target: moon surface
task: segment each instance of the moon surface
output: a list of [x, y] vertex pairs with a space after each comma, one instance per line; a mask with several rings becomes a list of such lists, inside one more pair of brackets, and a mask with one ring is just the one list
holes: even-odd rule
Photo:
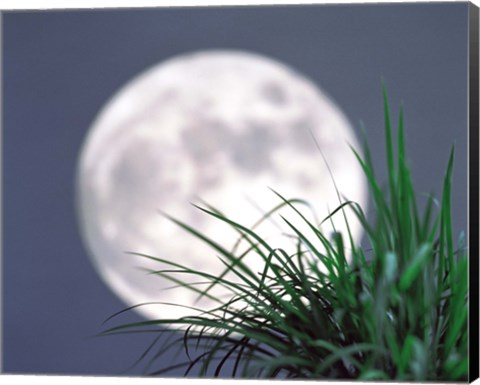
[[[339, 199], [327, 167], [312, 137], [316, 138], [341, 195], [364, 206], [366, 198], [365, 183], [359, 166], [349, 146], [357, 147], [357, 142], [349, 123], [337, 106], [311, 81], [290, 67], [261, 55], [240, 51], [212, 50], [186, 54], [164, 61], [133, 78], [107, 102], [90, 128], [80, 154], [77, 177], [77, 209], [82, 236], [94, 266], [107, 285], [129, 306], [153, 302], [165, 302], [173, 305], [149, 304], [135, 309], [149, 319], [168, 319], [193, 314], [185, 305], [207, 310], [219, 304], [208, 298], [197, 301], [197, 294], [149, 271], [172, 267], [127, 252], [142, 253], [185, 265], [217, 276], [225, 269], [216, 251], [191, 235], [160, 213], [165, 212], [197, 229], [228, 249], [233, 247], [239, 235], [231, 227], [193, 207], [190, 202], [207, 202], [234, 220], [248, 227], [252, 225], [266, 212], [282, 202], [268, 187], [287, 197], [305, 199], [312, 207], [298, 206], [306, 216], [317, 223], [339, 205]], [[283, 208], [255, 230], [274, 247], [281, 247], [291, 254], [296, 251], [296, 243], [288, 235], [293, 233], [280, 218], [280, 214], [310, 235], [304, 224], [291, 208]], [[244, 260], [254, 272], [262, 272], [263, 266], [260, 257], [251, 253]], [[347, 212], [354, 238], [359, 241], [361, 229], [351, 213]], [[231, 297], [229, 290], [216, 287], [212, 294], [219, 299]], [[345, 232], [343, 215], [334, 215], [333, 222], [337, 230]], [[192, 283], [200, 279], [184, 274], [175, 277]], [[332, 224], [327, 222], [320, 228], [328, 235], [332, 230]], [[246, 251], [247, 244], [241, 243], [238, 252]], [[231, 274], [229, 281], [238, 279]]]

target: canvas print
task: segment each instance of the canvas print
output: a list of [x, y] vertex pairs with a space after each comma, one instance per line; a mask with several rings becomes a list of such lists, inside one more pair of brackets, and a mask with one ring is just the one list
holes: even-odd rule
[[3, 298], [3, 373], [84, 375], [434, 382], [468, 382], [478, 377], [478, 249], [478, 136], [478, 8], [470, 3], [419, 3], [403, 4], [365, 4], [211, 7], [170, 7], [100, 10], [3, 12], [3, 23]]

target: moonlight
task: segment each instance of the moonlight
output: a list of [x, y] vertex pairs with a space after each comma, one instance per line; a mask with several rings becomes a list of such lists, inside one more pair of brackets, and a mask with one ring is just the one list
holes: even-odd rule
[[[269, 187], [286, 197], [304, 199], [311, 204], [301, 208], [307, 216], [318, 223], [340, 204], [339, 197], [365, 204], [366, 191], [361, 171], [350, 147], [357, 147], [355, 136], [347, 120], [335, 104], [311, 81], [293, 69], [270, 58], [247, 52], [218, 50], [196, 52], [172, 58], [145, 71], [129, 82], [113, 96], [100, 112], [90, 128], [80, 154], [77, 177], [77, 209], [82, 236], [94, 266], [107, 285], [128, 305], [157, 302], [169, 303], [173, 305], [150, 304], [136, 308], [144, 317], [157, 319], [174, 318], [190, 314], [192, 310], [177, 305], [208, 309], [216, 304], [208, 298], [196, 301], [198, 295], [148, 272], [162, 268], [158, 263], [128, 252], [141, 253], [181, 263], [217, 276], [224, 268], [214, 251], [159, 213], [165, 212], [197, 229], [228, 248], [232, 248], [239, 236], [231, 228], [191, 206], [189, 202], [207, 202], [246, 227], [253, 225], [264, 213], [281, 202]], [[286, 207], [256, 229], [275, 246], [294, 251], [296, 247], [278, 214], [286, 216], [295, 223], [295, 213]], [[347, 211], [353, 238], [360, 239], [360, 227]], [[254, 271], [262, 271], [262, 261], [252, 256], [245, 260]], [[332, 220], [337, 230], [346, 231], [345, 218], [337, 214]], [[230, 295], [219, 287], [213, 294], [218, 298]], [[321, 227], [327, 234], [333, 230], [329, 221]]]

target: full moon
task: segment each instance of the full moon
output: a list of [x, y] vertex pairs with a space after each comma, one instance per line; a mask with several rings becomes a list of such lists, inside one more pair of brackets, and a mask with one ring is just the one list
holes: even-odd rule
[[[240, 51], [213, 50], [195, 52], [171, 58], [139, 74], [115, 94], [102, 109], [90, 128], [79, 157], [77, 177], [77, 210], [82, 236], [94, 266], [104, 281], [128, 306], [143, 304], [135, 309], [148, 319], [168, 319], [193, 314], [190, 308], [209, 309], [219, 305], [208, 297], [198, 301], [198, 294], [150, 271], [172, 267], [134, 254], [139, 253], [172, 261], [217, 276], [225, 269], [217, 252], [161, 214], [165, 212], [196, 229], [230, 250], [235, 244], [239, 235], [230, 226], [192, 206], [190, 202], [206, 202], [248, 228], [281, 201], [271, 188], [287, 198], [302, 198], [311, 204], [297, 207], [316, 225], [340, 204], [335, 184], [341, 197], [365, 205], [366, 189], [362, 173], [350, 147], [357, 148], [356, 138], [346, 118], [332, 100], [311, 81], [289, 66], [261, 55]], [[298, 245], [280, 214], [307, 233], [308, 229], [295, 211], [288, 207], [284, 207], [254, 229], [274, 247], [281, 247], [293, 255]], [[335, 215], [319, 227], [327, 236], [335, 229], [347, 234], [343, 215]], [[250, 253], [244, 260], [255, 273], [264, 270], [260, 257]], [[351, 212], [346, 212], [354, 239], [360, 240], [361, 229]], [[212, 293], [217, 298], [229, 298], [233, 293], [217, 286]], [[192, 283], [201, 279], [183, 274], [175, 277]], [[247, 248], [247, 244], [239, 244], [239, 254]]]

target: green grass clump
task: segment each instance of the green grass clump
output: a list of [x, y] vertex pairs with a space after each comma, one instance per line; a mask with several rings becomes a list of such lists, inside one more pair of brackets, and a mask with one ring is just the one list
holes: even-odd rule
[[[319, 224], [308, 221], [297, 207], [305, 202], [297, 199], [287, 199], [277, 193], [281, 206], [290, 208], [293, 215], [301, 218], [312, 230], [312, 235], [304, 235], [285, 217], [281, 217], [295, 236], [296, 252], [292, 255], [271, 245], [252, 229], [236, 223], [208, 205], [199, 209], [232, 227], [249, 246], [246, 251], [228, 250], [183, 222], [170, 218], [188, 232], [208, 244], [225, 264], [225, 272], [219, 276], [191, 269], [187, 266], [151, 256], [145, 256], [168, 267], [154, 273], [195, 291], [201, 296], [209, 296], [212, 286], [221, 285], [232, 292], [232, 297], [215, 308], [195, 316], [177, 319], [148, 321], [114, 327], [104, 332], [108, 334], [145, 330], [153, 326], [179, 328], [182, 334], [175, 334], [158, 349], [154, 342], [142, 357], [155, 352], [148, 365], [148, 373], [160, 375], [174, 369], [184, 368], [184, 375], [235, 377], [343, 379], [417, 381], [462, 381], [468, 379], [468, 316], [467, 253], [462, 236], [455, 249], [451, 221], [451, 198], [454, 151], [450, 153], [443, 183], [443, 193], [439, 202], [429, 195], [420, 212], [405, 151], [402, 109], [399, 116], [395, 140], [386, 95], [384, 95], [386, 154], [388, 180], [384, 189], [376, 178], [368, 143], [364, 141], [364, 155], [355, 154], [368, 182], [376, 217], [372, 225], [358, 203], [345, 201], [325, 220], [352, 210], [362, 225], [368, 244], [365, 248], [354, 243], [351, 234], [336, 233], [329, 238], [319, 230]], [[242, 260], [247, 253], [256, 253], [264, 259], [263, 271], [253, 271]], [[152, 369], [173, 354], [173, 350], [183, 350], [187, 358], [183, 362]], [[206, 289], [180, 281], [182, 274], [196, 275], [200, 281], [210, 283]], [[227, 279], [227, 273], [237, 276], [237, 281]], [[262, 219], [276, 213], [275, 208]]]

